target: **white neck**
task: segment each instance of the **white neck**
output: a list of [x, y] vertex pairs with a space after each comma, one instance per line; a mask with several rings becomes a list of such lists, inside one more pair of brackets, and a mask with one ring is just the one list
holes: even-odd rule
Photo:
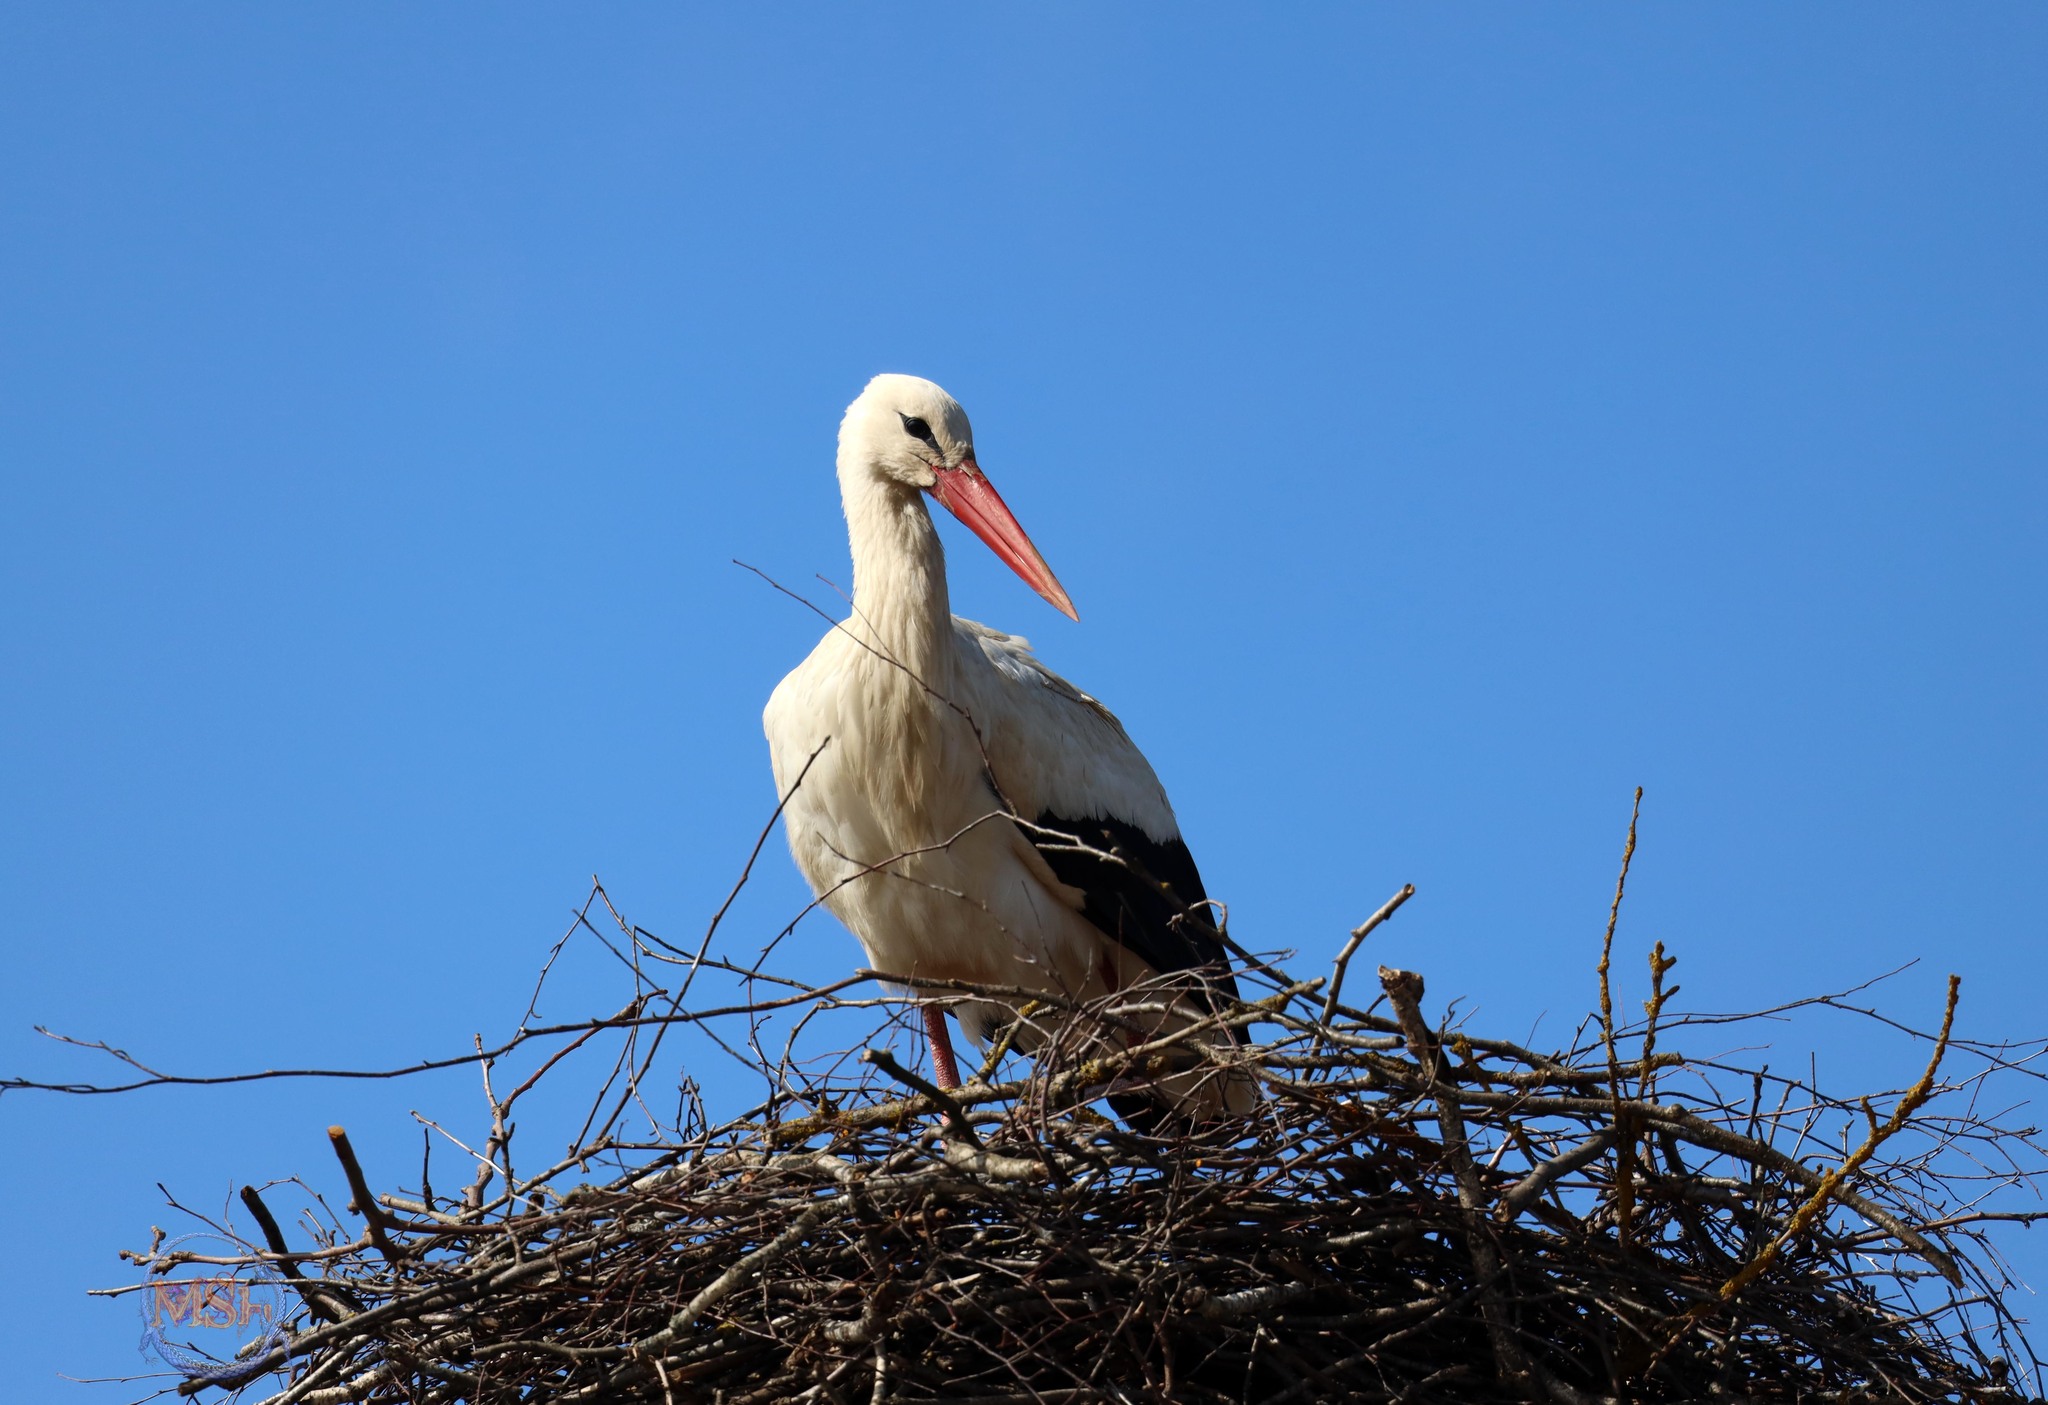
[[951, 612], [942, 546], [920, 491], [877, 474], [866, 464], [841, 456], [839, 475], [852, 555], [854, 618], [850, 626], [880, 653], [904, 666], [930, 686], [944, 688], [947, 681], [936, 674], [950, 657]]

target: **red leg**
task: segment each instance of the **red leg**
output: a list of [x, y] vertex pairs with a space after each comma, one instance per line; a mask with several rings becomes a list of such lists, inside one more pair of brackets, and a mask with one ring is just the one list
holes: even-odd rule
[[942, 1089], [958, 1088], [960, 1084], [943, 1008], [927, 1003], [923, 1008], [923, 1015], [936, 1083]]

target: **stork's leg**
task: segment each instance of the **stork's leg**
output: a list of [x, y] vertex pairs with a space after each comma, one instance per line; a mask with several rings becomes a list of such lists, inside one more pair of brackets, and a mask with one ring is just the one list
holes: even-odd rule
[[924, 1004], [923, 1015], [936, 1083], [942, 1089], [958, 1088], [960, 1084], [953, 1051], [943, 1009], [938, 1005]]

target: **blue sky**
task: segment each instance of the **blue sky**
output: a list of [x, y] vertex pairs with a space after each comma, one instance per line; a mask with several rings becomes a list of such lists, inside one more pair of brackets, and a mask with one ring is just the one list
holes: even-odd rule
[[[727, 889], [772, 802], [758, 709], [821, 626], [730, 562], [739, 557], [826, 601], [847, 568], [830, 458], [839, 409], [879, 369], [933, 376], [974, 414], [982, 461], [1077, 600], [1083, 623], [1061, 620], [963, 532], [950, 534], [956, 607], [1034, 638], [1046, 660], [1112, 704], [1154, 761], [1240, 938], [1325, 963], [1347, 930], [1407, 880], [1420, 894], [1372, 946], [1500, 1033], [1563, 1036], [1584, 1008], [1632, 787], [1649, 792], [1622, 942], [1630, 981], [1652, 939], [1677, 952], [1688, 1004], [1725, 1009], [1815, 992], [1922, 958], [1886, 988], [1888, 1008], [1928, 1021], [1953, 968], [1972, 1034], [2037, 1036], [2047, 787], [2048, 13], [2037, 7], [1006, 7], [727, 8], [0, 7], [0, 931], [0, 1071], [55, 1078], [101, 1071], [30, 1032], [41, 1022], [189, 1070], [405, 1061], [506, 1029], [593, 871], [648, 928], [694, 937]], [[239, 1183], [298, 1173], [336, 1190], [323, 1128], [342, 1121], [387, 1182], [416, 1166], [415, 1107], [475, 1119], [471, 1075], [422, 1083], [0, 1100], [0, 1351], [33, 1398], [118, 1401], [130, 1391], [57, 1382], [136, 1369], [131, 1311], [82, 1297], [167, 1218], [155, 1183], [214, 1207]], [[1773, 1053], [1850, 1088], [1897, 1079], [1915, 1051], [1823, 1019], [1787, 1028]], [[750, 953], [806, 896], [777, 842], [726, 929]], [[853, 940], [814, 917], [786, 950], [820, 979], [856, 964]], [[614, 974], [593, 961], [567, 973], [553, 1013], [611, 1008]]]

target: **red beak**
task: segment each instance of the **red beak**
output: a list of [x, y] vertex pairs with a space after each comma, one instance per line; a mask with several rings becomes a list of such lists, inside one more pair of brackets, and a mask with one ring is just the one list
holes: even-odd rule
[[929, 492], [970, 529], [1025, 582], [1063, 614], [1078, 622], [1078, 615], [1068, 595], [1016, 519], [972, 458], [967, 458], [954, 468], [936, 468], [937, 480]]

